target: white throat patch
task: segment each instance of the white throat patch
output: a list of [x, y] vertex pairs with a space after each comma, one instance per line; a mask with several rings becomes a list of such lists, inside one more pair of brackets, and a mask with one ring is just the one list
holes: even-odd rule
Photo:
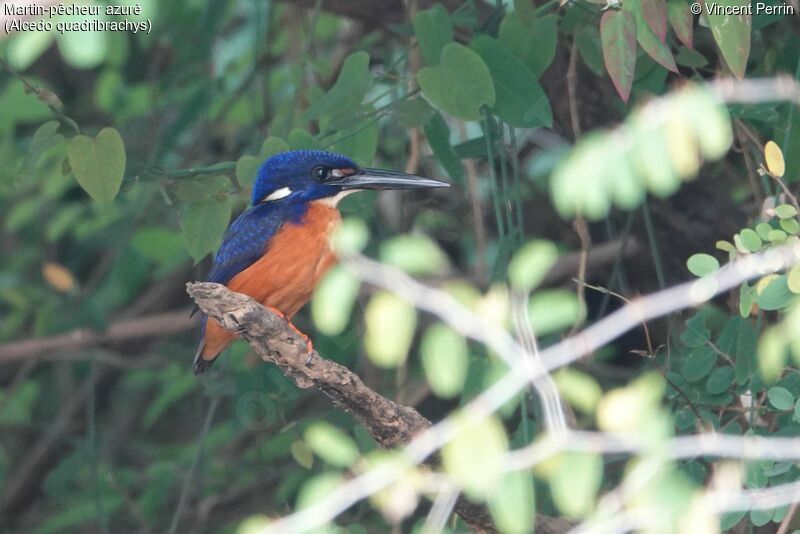
[[263, 199], [264, 202], [273, 201], [278, 200], [287, 196], [291, 194], [292, 190], [287, 187], [277, 189]]
[[322, 204], [326, 206], [335, 208], [342, 199], [350, 194], [360, 191], [356, 189], [357, 190], [349, 190], [341, 191], [335, 195], [318, 200], [322, 203]]

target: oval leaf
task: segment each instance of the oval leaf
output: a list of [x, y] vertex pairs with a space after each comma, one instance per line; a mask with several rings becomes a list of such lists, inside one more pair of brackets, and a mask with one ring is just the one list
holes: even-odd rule
[[600, 29], [604, 63], [615, 87], [623, 101], [627, 102], [629, 98], [633, 81], [636, 58], [636, 27], [634, 18], [630, 13], [620, 10], [612, 10], [606, 12], [603, 16], [600, 23]]
[[413, 336], [416, 324], [416, 310], [407, 302], [388, 292], [379, 292], [372, 297], [366, 308], [365, 313], [366, 332], [364, 338], [364, 344], [367, 352], [374, 363], [379, 367], [386, 368], [397, 367], [405, 361]]
[[720, 266], [718, 260], [709, 254], [699, 253], [691, 256], [687, 261], [687, 266], [690, 272], [696, 276], [702, 277], [710, 274], [719, 269]]
[[431, 388], [436, 395], [447, 398], [455, 396], [461, 391], [466, 377], [468, 365], [468, 349], [466, 341], [463, 336], [444, 324], [435, 324], [427, 330], [422, 340], [421, 349], [422, 365]]

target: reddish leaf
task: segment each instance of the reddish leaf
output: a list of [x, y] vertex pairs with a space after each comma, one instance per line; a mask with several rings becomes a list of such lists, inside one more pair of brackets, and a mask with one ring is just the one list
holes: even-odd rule
[[660, 40], [647, 23], [644, 17], [641, 0], [626, 0], [623, 4], [623, 10], [632, 14], [636, 22], [636, 39], [646, 53], [657, 62], [669, 70], [676, 73], [678, 72], [674, 58], [669, 48]]
[[644, 18], [647, 23], [660, 42], [664, 43], [666, 39], [667, 23], [667, 8], [665, 0], [641, 0], [641, 7]]
[[688, 48], [693, 48], [693, 16], [690, 10], [690, 6], [683, 0], [668, 0], [667, 7], [668, 17], [670, 24], [679, 40]]
[[623, 101], [627, 102], [629, 98], [633, 81], [634, 70], [636, 59], [636, 26], [634, 18], [630, 13], [619, 10], [609, 10], [603, 16], [600, 23], [600, 28], [603, 56], [606, 68], [616, 89]]

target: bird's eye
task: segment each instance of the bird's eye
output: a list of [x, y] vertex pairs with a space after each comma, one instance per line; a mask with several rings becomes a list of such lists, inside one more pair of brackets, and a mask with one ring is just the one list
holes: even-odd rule
[[330, 178], [331, 170], [327, 168], [321, 166], [313, 167], [312, 175], [316, 180], [320, 181], [324, 181]]

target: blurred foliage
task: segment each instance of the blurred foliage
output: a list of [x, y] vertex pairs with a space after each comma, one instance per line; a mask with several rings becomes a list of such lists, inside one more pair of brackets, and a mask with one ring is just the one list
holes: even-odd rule
[[[203, 276], [231, 218], [245, 208], [257, 168], [265, 158], [287, 149], [318, 148], [342, 152], [360, 163], [452, 179], [449, 191], [352, 195], [340, 204], [346, 219], [336, 237], [338, 251], [359, 251], [438, 286], [487, 324], [512, 331], [512, 303], [521, 297], [525, 326], [546, 347], [637, 294], [663, 287], [663, 258], [677, 258], [688, 267], [670, 278], [706, 277], [731, 260], [798, 241], [800, 223], [794, 190], [800, 178], [800, 123], [797, 109], [782, 101], [726, 106], [702, 83], [725, 73], [738, 78], [787, 74], [800, 79], [800, 42], [790, 15], [693, 16], [685, 0], [469, 1], [430, 5], [376, 25], [370, 2], [362, 1], [363, 20], [342, 15], [336, 2], [214, 1], [142, 2], [140, 14], [101, 14], [96, 20], [146, 24], [149, 32], [22, 31], [0, 36], [0, 213], [0, 529], [19, 531], [257, 532], [270, 518], [317, 502], [348, 476], [378, 465], [398, 474], [396, 483], [344, 513], [338, 523], [348, 532], [382, 531], [398, 522], [404, 531], [420, 527], [426, 515], [418, 500], [436, 497], [423, 482], [425, 473], [394, 452], [380, 450], [364, 428], [251, 355], [241, 341], [232, 347], [207, 378], [198, 381], [189, 370], [197, 334], [161, 321], [143, 335], [75, 348], [68, 341], [23, 359], [10, 356], [13, 342], [111, 326], [191, 307], [182, 285]], [[553, 375], [580, 428], [635, 433], [647, 447], [644, 456], [625, 462], [588, 452], [559, 453], [531, 470], [505, 471], [506, 452], [531, 444], [542, 431], [542, 406], [534, 395], [518, 394], [487, 420], [454, 416], [454, 439], [442, 450], [442, 469], [473, 500], [485, 502], [502, 532], [532, 532], [535, 513], [602, 520], [598, 499], [645, 463], [653, 476], [626, 506], [651, 510], [660, 531], [712, 532], [717, 526], [697, 497], [720, 462], [706, 457], [673, 463], [659, 452], [664, 439], [711, 428], [731, 435], [800, 435], [800, 267], [744, 283], [734, 295], [653, 327], [653, 339], [634, 334]], [[375, 291], [338, 266], [324, 279], [297, 325], [311, 334], [320, 353], [357, 371], [370, 386], [439, 420], [495, 383], [508, 369], [494, 353], [388, 291]], [[650, 210], [699, 175], [717, 199], [727, 199], [748, 214], [732, 237], [689, 220], [660, 244]], [[627, 241], [634, 214], [641, 214], [647, 238], [634, 255], [580, 272], [573, 266], [585, 239], [573, 233], [586, 216], [594, 243]], [[794, 462], [747, 462], [742, 485], [760, 489], [800, 477]], [[720, 528], [776, 527], [788, 512], [785, 508], [722, 515]], [[693, 239], [703, 229], [720, 239], [697, 248]], [[53, 25], [82, 19], [66, 15], [50, 18]], [[693, 213], [713, 210], [697, 196]]]

